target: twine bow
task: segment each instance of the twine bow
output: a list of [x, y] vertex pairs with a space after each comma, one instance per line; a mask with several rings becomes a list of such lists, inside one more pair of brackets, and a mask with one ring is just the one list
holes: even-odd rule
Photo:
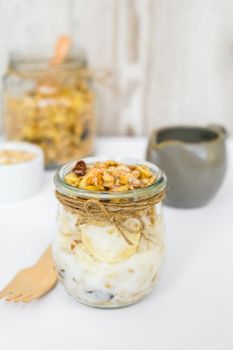
[[[79, 197], [75, 198], [66, 196], [56, 191], [56, 197], [66, 209], [77, 213], [78, 215], [77, 225], [88, 224], [93, 222], [104, 223], [104, 222], [111, 223], [119, 230], [125, 240], [130, 245], [134, 245], [127, 236], [126, 233], [136, 234], [141, 231], [143, 233], [145, 226], [140, 214], [142, 212], [152, 207], [163, 199], [165, 195], [164, 191], [152, 197], [135, 201], [119, 202], [102, 201], [94, 199], [86, 199]], [[135, 219], [138, 224], [133, 228], [129, 227], [126, 223], [127, 218]]]
[[[125, 231], [129, 233], [135, 234], [144, 229], [144, 224], [140, 216], [135, 213], [131, 212], [124, 213], [120, 212], [112, 211], [108, 210], [103, 204], [103, 203], [97, 200], [93, 199], [88, 199], [84, 205], [84, 212], [79, 212], [79, 224], [87, 224], [94, 221], [99, 223], [106, 222], [113, 224], [121, 233], [126, 242], [130, 245], [134, 245], [126, 235], [125, 236]], [[123, 223], [130, 217], [137, 220], [138, 226], [136, 224], [134, 229], [133, 229]]]

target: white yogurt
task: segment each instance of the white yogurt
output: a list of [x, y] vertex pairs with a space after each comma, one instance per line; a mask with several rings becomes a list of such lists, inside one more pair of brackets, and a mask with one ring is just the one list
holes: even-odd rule
[[[60, 280], [70, 295], [83, 303], [94, 306], [103, 307], [118, 307], [128, 305], [136, 302], [145, 297], [154, 287], [158, 279], [164, 258], [164, 234], [163, 219], [161, 213], [157, 218], [155, 223], [151, 223], [148, 213], [144, 213], [141, 217], [145, 225], [143, 233], [138, 232], [126, 235], [133, 244], [129, 245], [124, 239], [119, 231], [112, 224], [100, 225], [85, 225], [77, 226], [77, 216], [60, 207], [58, 218], [58, 225], [53, 248], [54, 259], [59, 275]], [[126, 224], [136, 224], [130, 218]], [[156, 210], [158, 214], [158, 208], [160, 204], [158, 204]]]

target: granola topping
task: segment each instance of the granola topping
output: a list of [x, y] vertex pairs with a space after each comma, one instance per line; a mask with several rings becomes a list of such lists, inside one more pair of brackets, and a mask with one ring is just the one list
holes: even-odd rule
[[132, 190], [139, 188], [143, 188], [148, 186], [155, 182], [156, 178], [155, 174], [145, 165], [130, 165], [110, 160], [95, 163], [87, 166], [83, 160], [77, 162], [75, 166], [65, 177], [65, 182], [71, 186], [86, 190], [99, 191], [103, 191], [120, 192]]

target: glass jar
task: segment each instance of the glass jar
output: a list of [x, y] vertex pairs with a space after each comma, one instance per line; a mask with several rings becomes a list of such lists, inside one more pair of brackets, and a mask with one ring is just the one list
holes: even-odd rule
[[39, 146], [44, 150], [46, 166], [51, 168], [64, 163], [73, 159], [90, 155], [93, 151], [94, 125], [94, 94], [91, 87], [87, 72], [87, 64], [83, 53], [79, 52], [68, 58], [64, 62], [58, 66], [51, 65], [51, 57], [37, 54], [33, 55], [27, 55], [18, 53], [12, 55], [4, 82], [4, 106], [5, 132], [6, 138], [10, 140], [25, 141], [33, 143]]
[[[125, 192], [100, 192], [80, 189], [71, 186], [64, 182], [64, 178], [74, 166], [76, 162], [71, 162], [62, 167], [55, 175], [55, 182], [57, 197], [59, 201], [59, 206], [55, 237], [53, 244], [53, 257], [60, 281], [70, 295], [80, 302], [91, 306], [111, 308], [129, 305], [139, 301], [152, 291], [157, 283], [163, 263], [165, 250], [164, 243], [164, 221], [162, 211], [162, 200], [166, 185], [166, 176], [159, 168], [148, 162], [138, 162], [131, 159], [117, 158], [116, 161], [129, 165], [146, 165], [156, 176], [156, 181], [150, 186]], [[84, 162], [88, 165], [107, 159], [86, 158]], [[75, 203], [76, 199], [85, 206], [82, 214]], [[119, 217], [123, 218], [119, 226]], [[97, 220], [92, 218], [97, 214]], [[83, 212], [85, 216], [85, 224], [83, 218]], [[105, 219], [99, 220], [102, 215]]]

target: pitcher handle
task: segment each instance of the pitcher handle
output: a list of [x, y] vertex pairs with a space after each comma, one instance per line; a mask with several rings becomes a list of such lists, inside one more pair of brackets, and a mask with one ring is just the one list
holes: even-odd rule
[[216, 132], [225, 139], [226, 138], [228, 137], [228, 132], [226, 128], [222, 125], [216, 124], [208, 124], [207, 127], [212, 130]]

